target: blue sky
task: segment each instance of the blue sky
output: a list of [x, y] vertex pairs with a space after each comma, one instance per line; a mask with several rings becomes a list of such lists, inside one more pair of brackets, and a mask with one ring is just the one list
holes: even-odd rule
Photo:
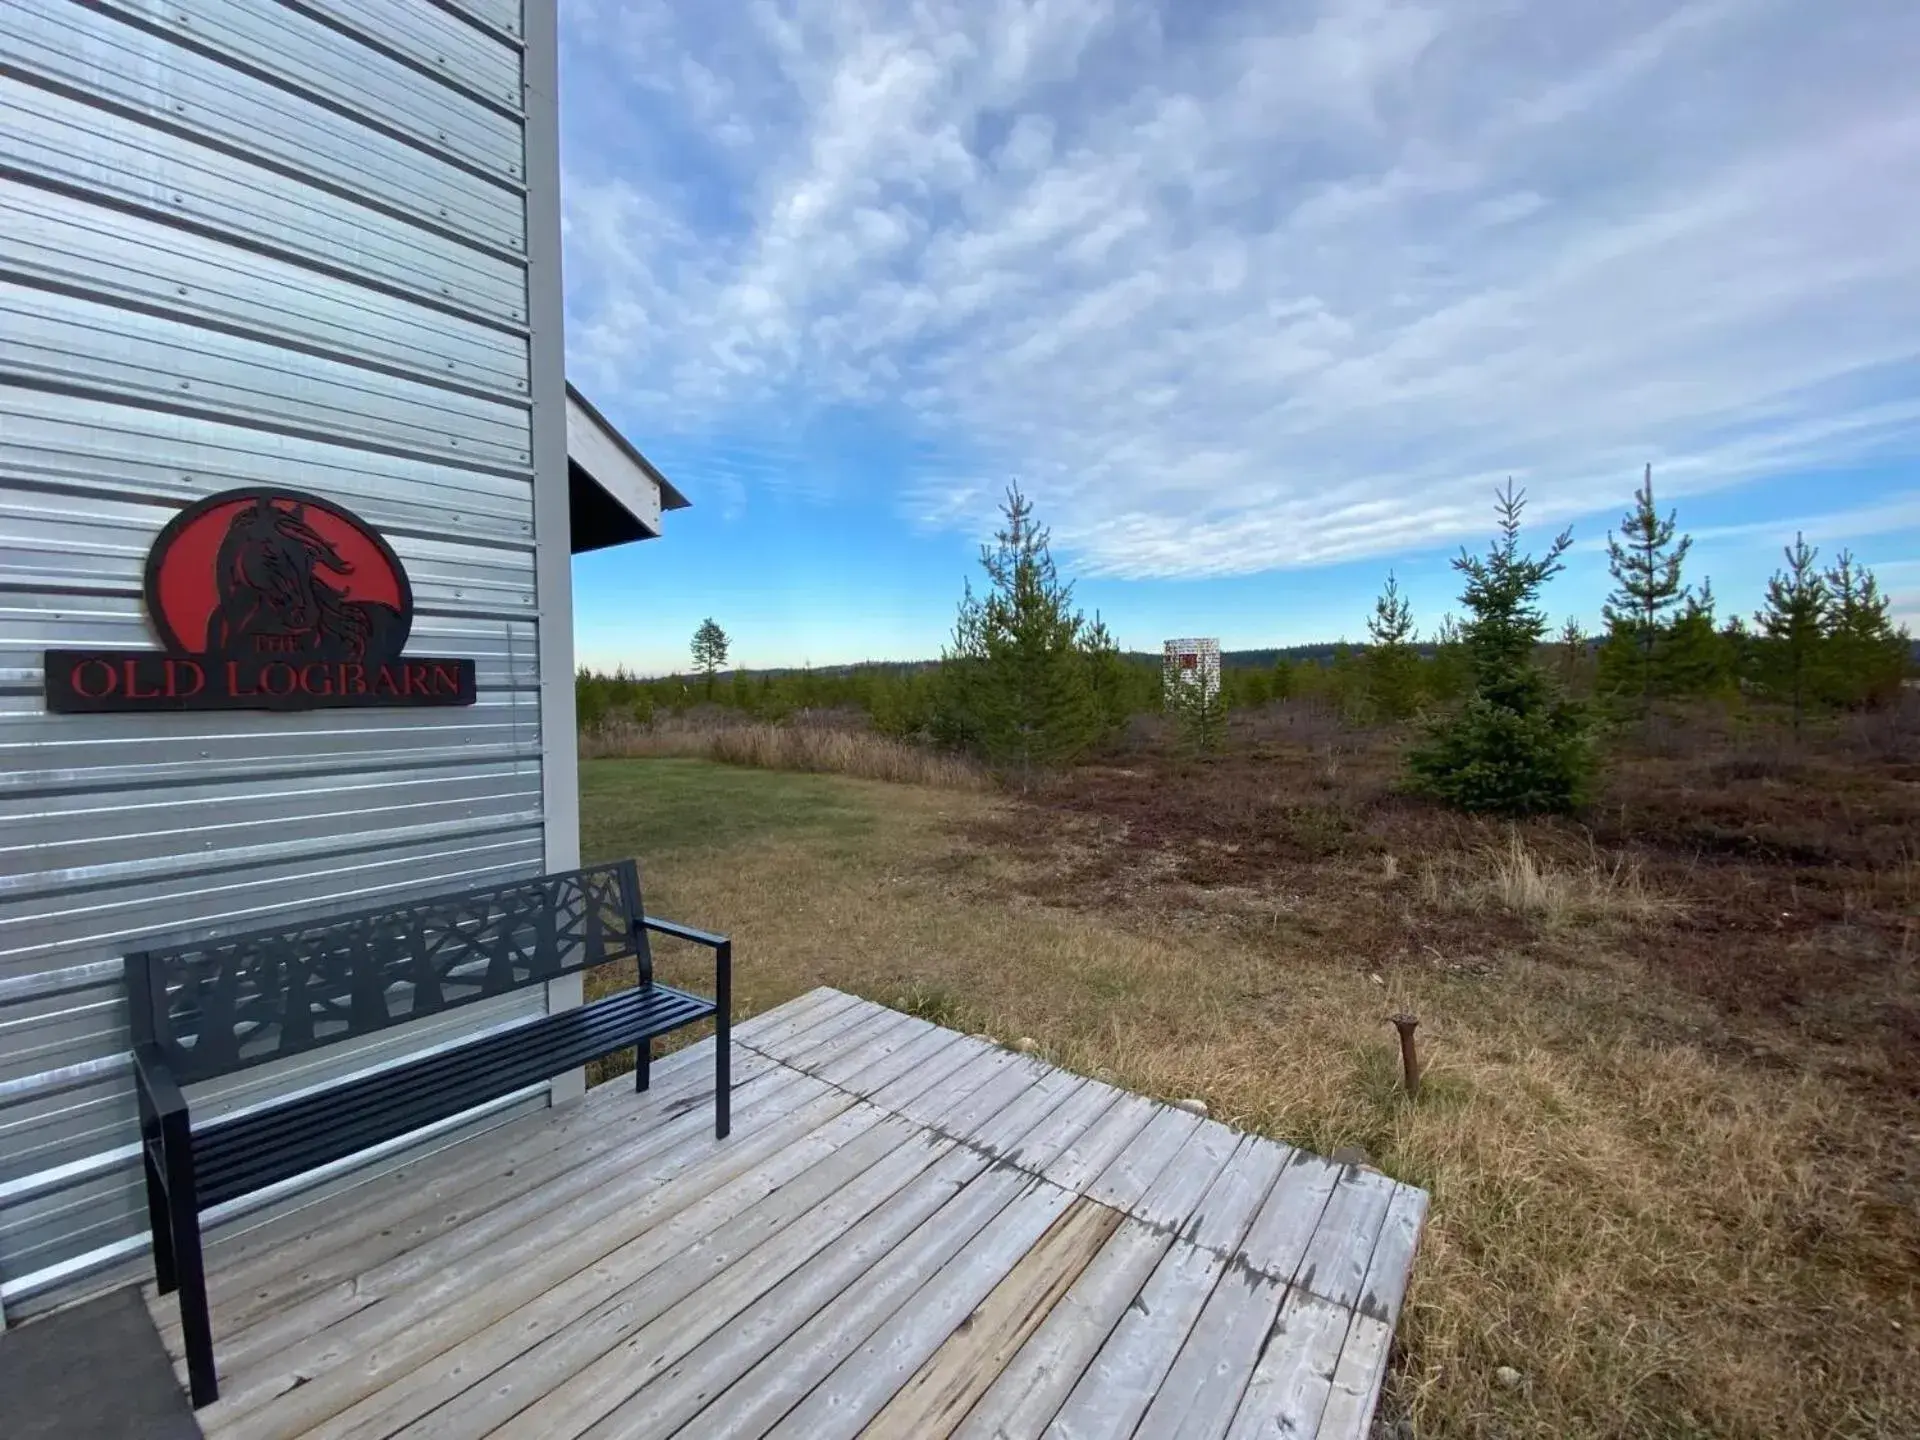
[[1268, 0], [1240, 5], [1101, 0], [899, 0], [888, 4], [570, 0], [560, 8], [568, 345], [571, 378], [694, 500], [658, 540], [577, 560], [576, 627], [582, 662], [654, 672], [684, 666], [693, 627], [711, 613], [748, 666], [933, 656], [1008, 479], [1017, 476], [1053, 530], [1056, 558], [1130, 648], [1206, 633], [1235, 648], [1357, 637], [1386, 572], [1396, 570], [1428, 628], [1456, 603], [1449, 557], [1489, 535], [1494, 487], [1513, 475], [1541, 535], [1571, 523], [1580, 544], [1548, 605], [1594, 624], [1606, 588], [1604, 544], [1648, 462], [1723, 601], [1748, 611], [1797, 528], [1828, 554], [1850, 545], [1920, 622], [1920, 242], [1920, 8], [1897, 0], [1568, 0]]

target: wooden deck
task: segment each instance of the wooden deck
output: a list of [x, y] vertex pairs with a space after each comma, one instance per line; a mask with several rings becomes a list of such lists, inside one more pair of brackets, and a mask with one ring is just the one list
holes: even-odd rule
[[[1427, 1202], [1424, 1192], [1223, 1126], [825, 988], [738, 1026], [734, 1133], [712, 1139], [710, 1041], [658, 1062], [648, 1095], [611, 1083], [572, 1106], [526, 1118], [210, 1248], [208, 1262], [223, 1398], [199, 1414], [208, 1439], [428, 1437], [892, 1437], [896, 1438], [1365, 1436]], [[177, 1360], [177, 1314], [149, 1290], [149, 1303]]]

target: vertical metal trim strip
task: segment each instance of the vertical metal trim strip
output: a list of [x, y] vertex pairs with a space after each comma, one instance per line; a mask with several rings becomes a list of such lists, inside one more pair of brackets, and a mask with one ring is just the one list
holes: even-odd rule
[[[527, 236], [535, 522], [545, 863], [548, 873], [576, 869], [579, 864], [578, 773], [574, 695], [568, 462], [567, 458], [563, 277], [562, 273], [556, 0], [523, 0]], [[582, 979], [576, 975], [547, 985], [549, 1013], [582, 1004]], [[585, 1093], [583, 1069], [553, 1080], [549, 1092], [555, 1105]]]

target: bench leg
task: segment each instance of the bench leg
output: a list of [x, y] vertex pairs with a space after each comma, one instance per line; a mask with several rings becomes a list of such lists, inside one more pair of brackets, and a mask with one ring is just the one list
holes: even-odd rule
[[642, 1093], [650, 1090], [651, 1039], [643, 1039], [638, 1044], [636, 1050], [636, 1093]]
[[170, 1242], [178, 1285], [179, 1305], [192, 1405], [198, 1410], [219, 1398], [204, 1272], [196, 1187], [185, 1115], [180, 1115], [178, 1126], [169, 1126], [165, 1136]]
[[716, 1021], [715, 1044], [716, 1082], [716, 1139], [726, 1139], [730, 1131], [730, 1021], [731, 999], [731, 943], [723, 940], [716, 952]]
[[177, 1287], [177, 1270], [168, 1200], [152, 1147], [143, 1141], [142, 1148], [157, 1292], [162, 1295], [171, 1294]]
[[191, 1402], [196, 1409], [206, 1406], [219, 1397], [197, 1217], [191, 1211], [176, 1211], [173, 1242], [179, 1264], [179, 1307], [189, 1375]]

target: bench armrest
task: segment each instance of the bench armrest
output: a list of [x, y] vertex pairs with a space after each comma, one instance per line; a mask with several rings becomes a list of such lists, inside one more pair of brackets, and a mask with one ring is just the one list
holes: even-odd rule
[[725, 1046], [729, 1031], [732, 996], [732, 945], [729, 937], [643, 915], [642, 924], [647, 930], [708, 947], [714, 951], [715, 971], [715, 1000], [717, 1011], [717, 1033], [720, 1043], [719, 1053], [724, 1067], [726, 1052]]
[[688, 941], [717, 950], [731, 943], [727, 937], [650, 916], [642, 916], [642, 924], [647, 930], [671, 937]]
[[132, 1053], [136, 1083], [158, 1119], [164, 1123], [176, 1117], [186, 1118], [188, 1108], [184, 1095], [159, 1047], [154, 1044], [135, 1045]]

